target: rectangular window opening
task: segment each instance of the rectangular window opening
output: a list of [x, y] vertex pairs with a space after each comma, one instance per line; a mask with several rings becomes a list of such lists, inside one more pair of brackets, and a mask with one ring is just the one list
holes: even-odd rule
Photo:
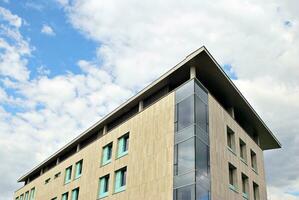
[[72, 167], [71, 165], [70, 167], [66, 168], [65, 173], [65, 184], [69, 183], [71, 181]]
[[79, 188], [76, 188], [72, 190], [72, 193], [71, 200], [78, 200], [79, 198]]
[[118, 155], [117, 157], [119, 158], [127, 154], [128, 154], [129, 144], [129, 133], [126, 134], [118, 139]]
[[250, 198], [249, 197], [249, 186], [248, 177], [244, 174], [242, 172], [241, 176], [242, 182], [242, 196], [246, 199]]
[[243, 161], [247, 162], [247, 158], [246, 147], [246, 143], [242, 140], [240, 138], [239, 142], [240, 148], [240, 156], [242, 160], [243, 158]]
[[127, 173], [127, 168], [125, 167], [115, 172], [115, 193], [123, 191], [126, 189], [126, 185]]
[[227, 145], [234, 153], [235, 151], [235, 135], [234, 131], [227, 126]]
[[109, 180], [110, 176], [108, 175], [105, 176], [100, 178], [99, 181], [99, 188], [98, 197], [101, 198], [108, 196], [109, 188]]
[[257, 172], [257, 158], [256, 154], [252, 149], [250, 155], [251, 153], [251, 166], [254, 171]]
[[80, 176], [81, 178], [82, 170], [83, 160], [81, 160], [77, 162], [75, 166], [75, 179], [79, 178]]
[[253, 184], [253, 186], [254, 200], [260, 200], [259, 192], [259, 188], [258, 183], [257, 185], [254, 181]]
[[112, 156], [112, 143], [109, 144], [103, 147], [102, 152], [103, 152], [102, 155], [102, 165], [105, 165], [111, 162]]
[[63, 194], [62, 195], [62, 196], [61, 200], [68, 200], [68, 192], [67, 192]]
[[230, 162], [229, 164], [229, 184], [230, 188], [234, 190], [235, 191], [237, 191], [237, 170], [235, 166], [233, 166]]

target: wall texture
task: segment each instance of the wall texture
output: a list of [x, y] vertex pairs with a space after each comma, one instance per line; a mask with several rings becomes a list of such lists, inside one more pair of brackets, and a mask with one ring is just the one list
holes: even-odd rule
[[[61, 195], [66, 192], [69, 192], [69, 200], [72, 189], [80, 187], [79, 200], [93, 200], [97, 199], [99, 178], [110, 173], [109, 196], [104, 199], [111, 199], [131, 200], [136, 199], [151, 200], [155, 199], [168, 200], [172, 200], [173, 192], [173, 162], [174, 106], [174, 94], [171, 93], [166, 96], [120, 125], [103, 136], [77, 153], [45, 173], [27, 185], [15, 192], [14, 199], [34, 187], [36, 191], [36, 196], [35, 200], [49, 200], [55, 197], [61, 200]], [[127, 181], [126, 190], [122, 192], [114, 194], [114, 172], [127, 165]], [[75, 163], [83, 158], [83, 171], [80, 178], [72, 181], [68, 184], [64, 185], [65, 169], [73, 164], [72, 177], [74, 177], [75, 167]], [[119, 137], [127, 133], [128, 131], [130, 135], [128, 155], [120, 158], [116, 159], [117, 145], [117, 141]], [[101, 163], [102, 147], [113, 141], [113, 146], [112, 163], [101, 167]], [[54, 179], [54, 175], [59, 172], [62, 172], [58, 178]], [[51, 178], [49, 183], [45, 185], [45, 179]]]
[[[210, 94], [209, 96], [209, 113], [210, 145], [211, 162], [210, 160], [211, 170], [212, 198], [214, 200], [243, 200], [241, 187], [242, 189], [241, 173], [243, 173], [249, 177], [249, 199], [253, 199], [253, 187], [252, 185], [253, 181], [259, 185], [260, 200], [265, 200], [267, 199], [265, 178], [263, 153], [261, 149], [223, 108]], [[229, 187], [228, 162], [229, 162], [237, 168], [237, 178], [238, 192], [232, 191]], [[235, 133], [235, 141], [236, 151], [234, 155], [227, 147], [226, 129], [228, 125]], [[239, 137], [246, 143], [247, 165], [240, 160]], [[250, 155], [250, 148], [256, 153], [257, 159], [257, 173], [251, 168]]]

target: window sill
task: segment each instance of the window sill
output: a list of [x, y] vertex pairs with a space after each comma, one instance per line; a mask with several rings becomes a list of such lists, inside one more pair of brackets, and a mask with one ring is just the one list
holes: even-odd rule
[[67, 181], [63, 184], [65, 185], [69, 184], [71, 181], [71, 180]]
[[74, 178], [74, 180], [76, 180], [80, 178], [82, 176], [80, 175]]
[[227, 145], [227, 149], [236, 156], [237, 156], [236, 152], [228, 146]]
[[98, 199], [102, 199], [108, 197], [108, 192], [107, 194], [103, 194], [103, 195], [97, 198]]
[[247, 193], [242, 193], [242, 196], [243, 198], [248, 200], [249, 198]]
[[101, 164], [101, 167], [105, 166], [111, 163], [111, 160], [107, 161], [106, 162]]
[[124, 188], [120, 188], [116, 191], [113, 193], [116, 194], [122, 192], [126, 190], [126, 187], [122, 187]]
[[252, 169], [258, 176], [258, 172], [257, 169], [256, 169], [252, 167]]
[[127, 155], [128, 153], [128, 151], [124, 152], [117, 156], [117, 160], [118, 159]]
[[237, 187], [236, 187], [233, 185], [229, 184], [229, 188], [233, 191], [237, 193], [239, 193]]
[[244, 164], [248, 166], [248, 165], [245, 159], [241, 158], [240, 159]]

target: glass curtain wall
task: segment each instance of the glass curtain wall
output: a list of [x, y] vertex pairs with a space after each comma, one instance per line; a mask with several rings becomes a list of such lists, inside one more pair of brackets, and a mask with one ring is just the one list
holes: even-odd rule
[[207, 91], [200, 83], [197, 79], [191, 79], [175, 91], [175, 123], [174, 121], [175, 128], [174, 141], [175, 139], [174, 154], [174, 200], [210, 200], [210, 183], [209, 150], [208, 118], [208, 95]]

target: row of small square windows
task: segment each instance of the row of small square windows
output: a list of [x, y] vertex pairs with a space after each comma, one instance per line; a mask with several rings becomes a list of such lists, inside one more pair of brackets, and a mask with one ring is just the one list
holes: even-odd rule
[[[229, 188], [235, 192], [239, 193], [238, 192], [237, 175], [237, 168], [233, 165], [230, 163], [228, 164], [229, 174]], [[248, 199], [249, 199], [249, 181], [248, 176], [243, 173], [241, 173], [242, 187], [242, 194], [243, 198]], [[259, 194], [259, 185], [254, 182], [252, 183], [253, 193], [253, 200], [258, 200], [260, 199]]]
[[30, 194], [29, 191], [25, 192], [25, 194], [22, 194], [18, 197], [16, 197], [16, 200], [35, 200], [35, 188], [33, 188], [30, 190]]
[[[115, 187], [115, 193], [125, 190], [126, 176], [126, 168], [123, 168], [117, 171], [116, 170]], [[129, 143], [129, 132], [118, 139], [118, 145], [117, 158], [127, 155], [128, 151]], [[99, 188], [98, 197], [100, 198], [108, 196], [109, 175], [107, 175], [100, 178], [99, 184]], [[103, 147], [102, 160], [101, 165], [103, 166], [108, 164], [111, 162], [112, 154], [112, 149], [113, 145], [112, 142]], [[81, 160], [75, 163], [75, 171], [74, 180], [80, 178], [82, 173], [83, 161], [84, 160]], [[72, 176], [72, 166], [69, 166], [65, 171], [65, 175], [64, 184], [67, 184], [71, 182]], [[68, 193], [64, 193], [62, 196], [62, 200], [67, 200], [68, 198]], [[72, 190], [75, 192], [72, 196], [72, 200], [77, 200], [76, 194], [76, 190]], [[54, 179], [58, 178], [60, 176], [61, 172], [57, 172], [59, 173], [55, 174]], [[49, 178], [45, 180], [45, 184], [48, 184], [50, 182], [51, 178]], [[23, 200], [23, 197], [21, 194], [22, 199], [15, 199], [17, 200]], [[58, 198], [56, 197], [52, 199], [50, 200], [55, 200]], [[28, 200], [25, 194], [25, 198], [24, 200]]]
[[[129, 141], [129, 132], [118, 139], [118, 147], [117, 158], [119, 158], [126, 155], [128, 153]], [[101, 165], [102, 166], [109, 164], [111, 162], [112, 154], [112, 149], [113, 145], [112, 142], [107, 145], [104, 146], [103, 149]], [[80, 178], [81, 174], [82, 174], [83, 160], [79, 160], [75, 165], [75, 169], [74, 180]], [[73, 166], [69, 166], [65, 171], [65, 177], [64, 184], [71, 182], [72, 176], [72, 170]], [[54, 175], [54, 179], [58, 178], [61, 174], [61, 172], [59, 172]], [[51, 178], [49, 178], [45, 180], [45, 184], [47, 184], [50, 182]]]
[[[74, 189], [73, 188], [71, 195], [71, 200], [78, 200], [79, 198], [79, 187]], [[69, 194], [69, 192], [66, 192], [62, 194], [61, 199], [62, 200], [68, 200]], [[50, 200], [59, 200], [57, 199], [59, 198], [55, 197]]]
[[[227, 144], [228, 148], [232, 153], [236, 155], [235, 150], [235, 135], [234, 131], [227, 126]], [[240, 157], [241, 161], [245, 163], [247, 166], [247, 158], [246, 143], [241, 139], [239, 139]], [[251, 164], [251, 166], [254, 172], [255, 171], [257, 174], [257, 162], [256, 153], [252, 150], [250, 150], [250, 154], [251, 160], [250, 158]]]

